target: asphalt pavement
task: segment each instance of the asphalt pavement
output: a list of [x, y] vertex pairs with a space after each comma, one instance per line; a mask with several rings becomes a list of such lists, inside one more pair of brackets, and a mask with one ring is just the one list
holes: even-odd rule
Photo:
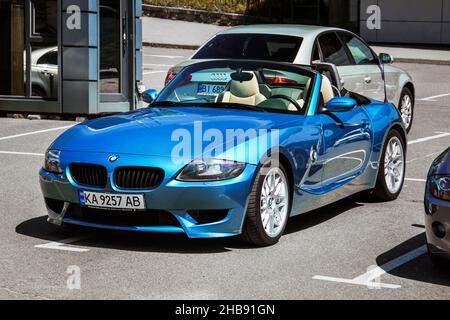
[[[193, 240], [181, 235], [137, 233], [95, 230], [83, 228], [60, 228], [47, 223], [45, 206], [39, 189], [38, 172], [43, 162], [43, 153], [55, 138], [74, 122], [0, 118], [0, 211], [3, 217], [0, 232], [0, 299], [264, 299], [450, 299], [450, 272], [433, 266], [424, 252], [423, 205], [424, 180], [431, 161], [450, 144], [450, 67], [420, 64], [396, 64], [411, 73], [415, 81], [417, 96], [414, 124], [409, 137], [406, 183], [398, 200], [387, 203], [372, 203], [353, 197], [289, 220], [286, 232], [277, 245], [264, 248], [249, 247], [236, 239]], [[168, 67], [189, 56], [193, 51], [154, 48], [145, 48], [144, 53], [144, 80], [146, 87], [160, 89]], [[80, 271], [80, 289], [69, 286], [74, 270]], [[376, 286], [367, 286], [363, 280], [376, 274], [380, 277]]]

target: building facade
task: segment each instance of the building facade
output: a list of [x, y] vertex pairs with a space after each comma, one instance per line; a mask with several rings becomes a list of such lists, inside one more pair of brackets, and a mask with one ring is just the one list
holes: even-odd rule
[[[415, 44], [440, 45], [450, 45], [450, 0], [361, 0], [360, 7], [360, 34], [368, 41], [376, 43]], [[379, 28], [373, 28], [374, 24], [373, 18], [376, 17], [379, 8]]]
[[142, 80], [142, 38], [141, 13], [142, 5], [140, 0], [0, 0], [0, 62], [0, 111], [9, 112], [71, 114], [95, 114], [105, 112], [127, 111], [137, 108], [136, 93], [137, 83]]
[[250, 0], [249, 4], [248, 15], [258, 18], [263, 22], [310, 24], [324, 25], [341, 27], [358, 33], [368, 41], [378, 43], [450, 45], [450, 0], [264, 0]]

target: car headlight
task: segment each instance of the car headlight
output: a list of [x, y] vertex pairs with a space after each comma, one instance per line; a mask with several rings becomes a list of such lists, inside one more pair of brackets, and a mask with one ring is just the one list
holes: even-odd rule
[[234, 178], [238, 176], [242, 173], [245, 168], [245, 163], [238, 162], [234, 161], [217, 159], [197, 159], [199, 160], [194, 160], [184, 167], [178, 176], [176, 180], [185, 181], [216, 181], [229, 179]]
[[450, 176], [433, 176], [429, 178], [429, 185], [430, 191], [434, 197], [444, 200], [446, 200], [450, 201]]
[[47, 150], [45, 156], [44, 169], [47, 171], [58, 174], [62, 174], [64, 172], [63, 171], [60, 165], [60, 155], [61, 151], [57, 150]]

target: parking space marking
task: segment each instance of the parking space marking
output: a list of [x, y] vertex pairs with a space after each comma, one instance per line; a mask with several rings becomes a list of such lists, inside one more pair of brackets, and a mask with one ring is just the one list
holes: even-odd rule
[[445, 93], [447, 94], [442, 94], [428, 97], [419, 99], [416, 100], [423, 101], [436, 101], [435, 99], [443, 97], [450, 96], [450, 93]]
[[450, 136], [450, 133], [446, 132], [435, 132], [439, 134], [431, 136], [417, 139], [409, 141], [408, 144], [409, 145], [410, 145], [427, 141], [436, 139], [445, 137]]
[[68, 246], [68, 244], [74, 243], [76, 242], [88, 238], [85, 236], [79, 236], [81, 237], [77, 237], [69, 238], [57, 241], [39, 245], [35, 245], [36, 248], [50, 249], [74, 252], [85, 252], [89, 251], [89, 249], [72, 246]]
[[409, 181], [420, 182], [426, 182], [426, 179], [412, 178], [405, 178], [405, 181]]
[[0, 154], [15, 155], [23, 155], [36, 156], [40, 156], [42, 157], [46, 155], [39, 153], [22, 152], [6, 151], [0, 151]]
[[65, 126], [47, 129], [29, 132], [24, 133], [20, 134], [12, 135], [10, 136], [0, 137], [0, 141], [5, 140], [21, 137], [31, 135], [48, 132], [66, 129], [71, 127], [75, 125], [67, 125], [69, 126]]
[[166, 70], [160, 70], [158, 71], [152, 71], [144, 72], [143, 75], [152, 74], [161, 73], [165, 73], [168, 71]]
[[141, 65], [146, 66], [156, 66], [167, 67], [171, 67], [174, 65], [162, 64], [155, 64], [149, 63], [145, 63]]
[[422, 159], [434, 156], [440, 153], [438, 152], [433, 152], [435, 153], [431, 153], [424, 156], [420, 158], [414, 158], [406, 161], [406, 163], [411, 163], [418, 160], [422, 160]]
[[180, 59], [185, 58], [187, 57], [181, 56], [166, 55], [150, 54], [144, 54], [144, 57], [152, 57], [161, 58], [176, 59]]
[[396, 289], [402, 287], [399, 285], [382, 283], [375, 280], [379, 279], [383, 275], [413, 260], [426, 253], [427, 249], [426, 244], [420, 247], [409, 252], [386, 263], [380, 266], [375, 267], [371, 269], [365, 273], [352, 279], [339, 278], [323, 276], [314, 276], [313, 279], [327, 281], [345, 283], [350, 284], [367, 286], [369, 288], [385, 288]]

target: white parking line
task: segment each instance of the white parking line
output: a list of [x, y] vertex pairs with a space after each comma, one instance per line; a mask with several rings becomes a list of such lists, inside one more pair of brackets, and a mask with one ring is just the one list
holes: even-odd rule
[[405, 181], [409, 181], [420, 182], [426, 182], [426, 179], [412, 178], [405, 178]]
[[418, 160], [423, 160], [421, 159], [432, 157], [440, 153], [438, 152], [433, 152], [435, 153], [431, 153], [424, 156], [420, 158], [414, 158], [406, 161], [406, 163], [410, 163], [414, 162]]
[[0, 137], [0, 141], [10, 139], [26, 136], [31, 135], [48, 132], [66, 129], [71, 127], [74, 125], [68, 125], [70, 126], [66, 126], [53, 128], [42, 130], [30, 132], [8, 136], [2, 137]]
[[409, 141], [408, 144], [409, 145], [410, 145], [427, 141], [444, 137], [450, 136], [450, 133], [444, 132], [435, 132], [439, 134], [431, 136], [417, 139]]
[[450, 93], [445, 93], [447, 94], [442, 94], [428, 97], [419, 99], [417, 100], [421, 101], [435, 101], [435, 99], [447, 96], [450, 96]]
[[426, 253], [428, 248], [424, 245], [403, 255], [380, 266], [375, 267], [371, 269], [365, 273], [359, 276], [352, 279], [339, 278], [323, 276], [314, 276], [313, 279], [327, 281], [345, 283], [350, 284], [367, 286], [369, 288], [385, 288], [396, 289], [402, 287], [399, 285], [382, 283], [377, 281], [381, 276], [409, 262]]
[[58, 250], [76, 252], [85, 252], [89, 251], [89, 249], [72, 246], [68, 246], [67, 244], [73, 243], [82, 240], [86, 238], [86, 236], [82, 236], [80, 237], [76, 237], [64, 239], [56, 242], [52, 242], [44, 244], [34, 246], [37, 248], [49, 249]]
[[38, 153], [22, 152], [6, 151], [0, 151], [0, 154], [17, 155], [37, 156], [41, 156], [42, 157], [46, 155], [44, 154]]
[[164, 55], [150, 54], [144, 54], [145, 57], [155, 57], [160, 58], [177, 59], [185, 58], [187, 57], [181, 56]]
[[172, 65], [166, 64], [157, 64], [145, 63], [141, 65], [146, 66], [155, 66], [168, 67], [172, 67]]
[[152, 71], [144, 72], [143, 75], [152, 74], [161, 73], [165, 73], [168, 71], [166, 70], [161, 70], [159, 71]]

